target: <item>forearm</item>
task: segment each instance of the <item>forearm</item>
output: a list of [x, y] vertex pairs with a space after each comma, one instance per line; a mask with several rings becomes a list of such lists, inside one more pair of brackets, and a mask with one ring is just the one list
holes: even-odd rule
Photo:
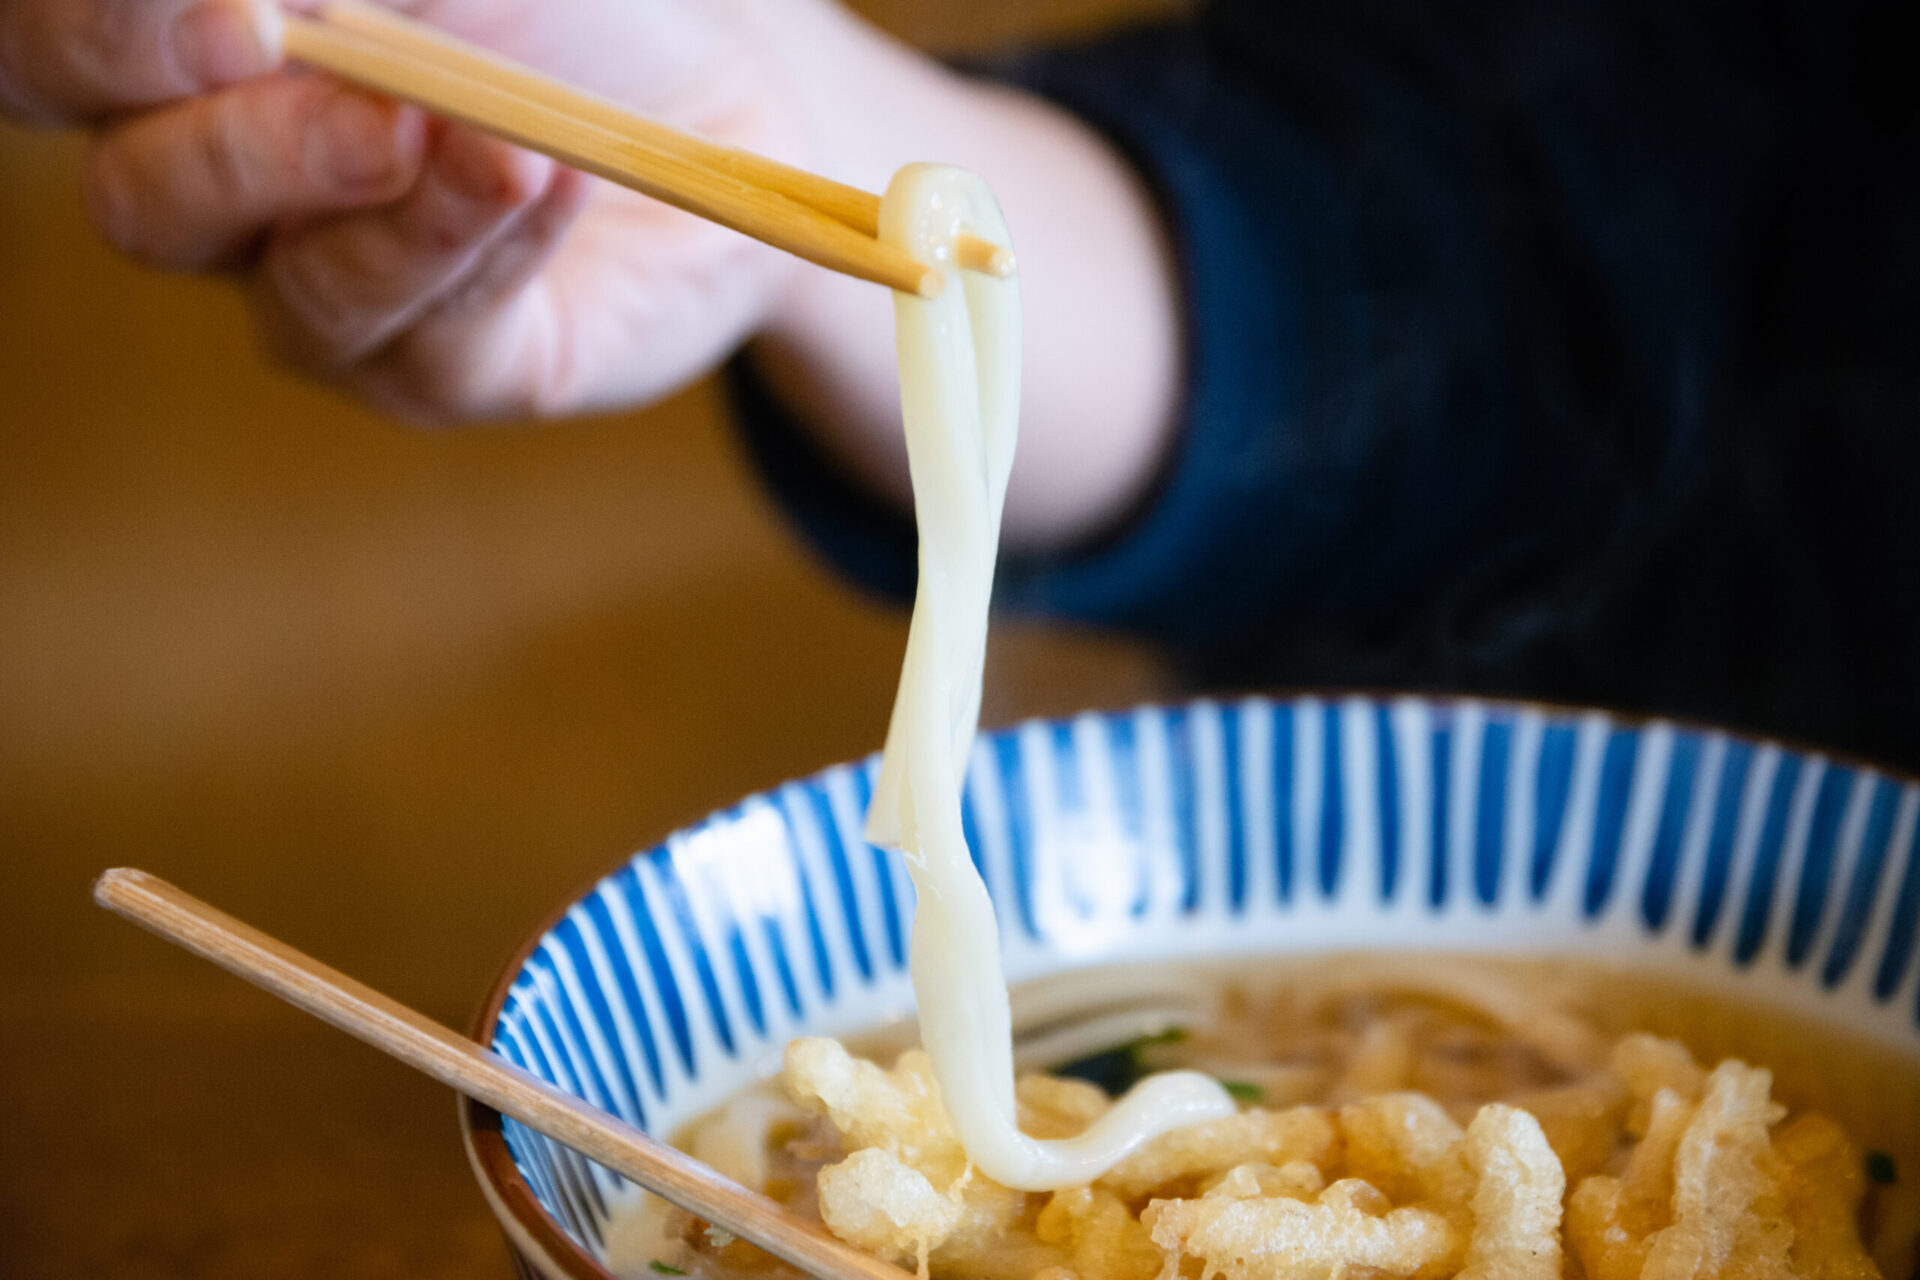
[[[1022, 439], [1006, 507], [1006, 542], [1026, 550], [1066, 546], [1110, 526], [1143, 498], [1169, 445], [1180, 376], [1180, 326], [1171, 258], [1152, 202], [1136, 175], [1107, 143], [1073, 116], [1037, 98], [960, 78], [855, 23], [835, 24], [806, 88], [806, 104], [828, 146], [821, 163], [842, 179], [876, 190], [904, 163], [930, 159], [962, 165], [985, 176], [1001, 198], [1016, 240], [1026, 312]], [[889, 300], [883, 292], [825, 271], [795, 271], [751, 353], [764, 379], [826, 451], [866, 487], [903, 507], [910, 502], [892, 351]]]

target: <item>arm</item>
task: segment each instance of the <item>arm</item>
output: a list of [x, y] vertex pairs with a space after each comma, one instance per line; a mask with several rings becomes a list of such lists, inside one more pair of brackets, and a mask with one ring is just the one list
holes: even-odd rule
[[[592, 181], [481, 135], [298, 71], [277, 70], [276, 8], [265, 0], [9, 0], [0, 7], [0, 110], [34, 122], [92, 127], [86, 206], [105, 236], [130, 257], [164, 269], [226, 272], [243, 277], [264, 345], [282, 360], [416, 422], [565, 414], [646, 403], [709, 371], [753, 335], [772, 380], [854, 477], [904, 504], [906, 491], [886, 296], [629, 193]], [[714, 138], [879, 189], [898, 164], [933, 157], [979, 168], [999, 186], [1022, 237], [1033, 333], [1026, 455], [1007, 518], [1016, 540], [1066, 541], [1111, 519], [1144, 488], [1160, 454], [1177, 365], [1171, 287], [1149, 206], [1123, 165], [1090, 131], [1041, 101], [967, 82], [875, 32], [828, 0], [579, 0], [558, 20], [542, 0], [409, 0], [414, 15]]]
[[[992, 184], [1014, 230], [1026, 313], [1022, 437], [1006, 510], [1006, 544], [1025, 551], [1072, 545], [1111, 526], [1140, 501], [1162, 463], [1172, 434], [1180, 371], [1180, 327], [1174, 266], [1157, 211], [1139, 177], [1109, 143], [1075, 116], [1038, 97], [960, 77], [836, 14], [832, 34], [823, 44], [831, 64], [863, 68], [858, 91], [819, 102], [838, 175], [879, 190], [893, 170], [916, 159], [935, 159], [975, 170]], [[759, 374], [846, 475], [901, 510], [910, 506], [892, 355], [887, 297], [857, 282], [823, 272], [799, 272], [775, 305], [751, 355]], [[808, 80], [815, 91], [831, 90], [841, 77], [825, 75]]]

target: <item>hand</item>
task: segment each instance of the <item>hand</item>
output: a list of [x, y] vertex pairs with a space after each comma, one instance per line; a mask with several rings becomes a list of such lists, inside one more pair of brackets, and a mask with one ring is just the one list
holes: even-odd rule
[[[813, 268], [737, 234], [315, 75], [280, 69], [273, 0], [0, 0], [0, 110], [43, 123], [92, 125], [98, 134], [85, 177], [89, 210], [110, 241], [137, 259], [169, 269], [230, 271], [244, 277], [265, 343], [284, 359], [414, 421], [556, 415], [647, 402], [702, 374], [756, 333], [760, 365], [815, 438], [870, 490], [904, 504], [908, 488], [884, 290]], [[1111, 525], [1143, 499], [1172, 440], [1180, 345], [1176, 279], [1153, 202], [1121, 156], [1078, 120], [1042, 101], [964, 81], [866, 27], [829, 0], [404, 0], [409, 14], [702, 134], [878, 191], [901, 163], [933, 157], [976, 169], [999, 191], [1022, 256], [1028, 332], [1021, 454], [1008, 494], [1007, 538], [1030, 549], [1069, 545]]]
[[[132, 257], [164, 269], [233, 271], [244, 278], [265, 344], [279, 356], [412, 420], [558, 414], [649, 400], [704, 372], [757, 327], [795, 262], [739, 236], [486, 137], [303, 71], [278, 69], [278, 11], [261, 0], [6, 0], [0, 7], [0, 109], [37, 123], [89, 125], [97, 130], [85, 177], [88, 210], [108, 240]], [[836, 14], [811, 0], [576, 0], [559, 10], [546, 0], [414, 0], [411, 15], [711, 137], [803, 164], [818, 163], [808, 121], [770, 48], [806, 38], [799, 25]]]

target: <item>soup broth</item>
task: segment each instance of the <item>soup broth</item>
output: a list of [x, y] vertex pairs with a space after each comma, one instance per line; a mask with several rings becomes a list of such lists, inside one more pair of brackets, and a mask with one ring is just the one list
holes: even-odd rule
[[[1237, 1114], [1152, 1138], [1086, 1186], [1023, 1193], [991, 1182], [966, 1160], [912, 1027], [890, 1027], [854, 1043], [795, 1041], [781, 1078], [755, 1087], [678, 1135], [678, 1144], [735, 1178], [824, 1221], [841, 1237], [929, 1276], [1050, 1280], [1377, 1275], [1542, 1277], [1807, 1276], [1831, 1280], [1913, 1276], [1920, 1223], [1920, 1065], [1909, 1056], [1725, 994], [1591, 961], [1336, 956], [1155, 970], [1152, 991], [1187, 993], [1180, 1014], [1141, 1023], [1141, 1033], [1020, 1076], [1021, 1128], [1039, 1138], [1071, 1138], [1110, 1109], [1112, 1096], [1149, 1072], [1186, 1068], [1216, 1079], [1238, 1102]], [[784, 1265], [680, 1212], [646, 1201], [618, 1220], [608, 1245], [614, 1270], [635, 1277], [680, 1271], [712, 1279], [790, 1275]], [[1015, 993], [1015, 1023], [1020, 1041], [1070, 1043], [1074, 1009], [1113, 1013], [1117, 994], [1139, 990], [1138, 970], [1087, 971]]]

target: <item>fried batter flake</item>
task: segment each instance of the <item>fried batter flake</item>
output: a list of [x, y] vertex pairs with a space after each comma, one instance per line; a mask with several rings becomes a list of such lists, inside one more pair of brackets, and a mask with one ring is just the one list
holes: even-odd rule
[[1205, 1277], [1232, 1280], [1328, 1280], [1362, 1267], [1393, 1276], [1435, 1280], [1456, 1268], [1462, 1243], [1459, 1231], [1446, 1217], [1425, 1209], [1403, 1208], [1380, 1212], [1385, 1198], [1374, 1187], [1354, 1178], [1334, 1183], [1313, 1204], [1289, 1198], [1237, 1199], [1228, 1194], [1152, 1202], [1142, 1216], [1154, 1243], [1169, 1254], [1200, 1257]]
[[1777, 1129], [1773, 1141], [1775, 1152], [1785, 1164], [1786, 1215], [1794, 1231], [1790, 1254], [1793, 1272], [1804, 1280], [1878, 1280], [1879, 1272], [1859, 1237], [1859, 1212], [1866, 1188], [1861, 1154], [1837, 1123], [1815, 1112], [1798, 1117]]
[[1450, 1204], [1463, 1203], [1471, 1190], [1471, 1177], [1460, 1152], [1464, 1131], [1438, 1102], [1420, 1093], [1390, 1093], [1340, 1108], [1340, 1131], [1344, 1141], [1344, 1166], [1347, 1174], [1378, 1187], [1397, 1204], [1434, 1200]]
[[1065, 1247], [1071, 1254], [1073, 1271], [1080, 1276], [1111, 1280], [1150, 1280], [1161, 1271], [1164, 1256], [1147, 1231], [1118, 1196], [1109, 1191], [1089, 1186], [1055, 1193], [1036, 1219], [1035, 1234], [1041, 1242]]
[[1785, 1199], [1781, 1188], [1782, 1163], [1772, 1150], [1769, 1129], [1784, 1116], [1784, 1109], [1770, 1100], [1771, 1073], [1728, 1059], [1708, 1074], [1700, 1101], [1676, 1151], [1673, 1168], [1673, 1223], [1650, 1237], [1640, 1280], [1783, 1280], [1793, 1274], [1788, 1255], [1794, 1231], [1785, 1216]]
[[1589, 1280], [1638, 1280], [1645, 1262], [1649, 1237], [1672, 1222], [1673, 1165], [1679, 1144], [1692, 1119], [1694, 1107], [1671, 1090], [1662, 1088], [1654, 1095], [1646, 1135], [1632, 1151], [1622, 1177], [1592, 1176], [1578, 1184], [1567, 1205], [1566, 1235]]
[[1691, 1103], [1699, 1099], [1706, 1077], [1686, 1047], [1677, 1041], [1659, 1038], [1645, 1033], [1634, 1033], [1625, 1036], [1615, 1044], [1610, 1056], [1611, 1071], [1627, 1087], [1631, 1103], [1626, 1122], [1629, 1131], [1637, 1138], [1646, 1134], [1654, 1098], [1662, 1088], [1671, 1091], [1684, 1101]]
[[919, 1049], [903, 1052], [891, 1072], [848, 1053], [836, 1040], [807, 1037], [790, 1042], [784, 1053], [781, 1082], [794, 1102], [807, 1111], [828, 1117], [852, 1148], [879, 1148], [942, 1183], [959, 1177], [966, 1167], [965, 1155], [949, 1119], [927, 1055]]
[[932, 1250], [946, 1239], [961, 1219], [961, 1203], [935, 1189], [925, 1176], [879, 1148], [869, 1147], [855, 1152], [844, 1161], [822, 1169], [818, 1177], [819, 1209], [823, 1221], [838, 1238], [893, 1262], [914, 1261], [922, 1280], [928, 1275], [927, 1260]]
[[1248, 1163], [1285, 1164], [1299, 1159], [1322, 1166], [1332, 1151], [1337, 1135], [1334, 1124], [1325, 1111], [1314, 1107], [1296, 1107], [1278, 1112], [1255, 1107], [1236, 1114], [1170, 1131], [1152, 1140], [1096, 1181], [1129, 1200], [1159, 1190], [1187, 1191], [1189, 1182], [1212, 1171]]
[[1465, 1163], [1477, 1179], [1471, 1202], [1473, 1230], [1460, 1280], [1558, 1280], [1562, 1266], [1561, 1219], [1566, 1177], [1538, 1122], [1526, 1111], [1498, 1103], [1485, 1106], [1467, 1129], [1463, 1145]]

